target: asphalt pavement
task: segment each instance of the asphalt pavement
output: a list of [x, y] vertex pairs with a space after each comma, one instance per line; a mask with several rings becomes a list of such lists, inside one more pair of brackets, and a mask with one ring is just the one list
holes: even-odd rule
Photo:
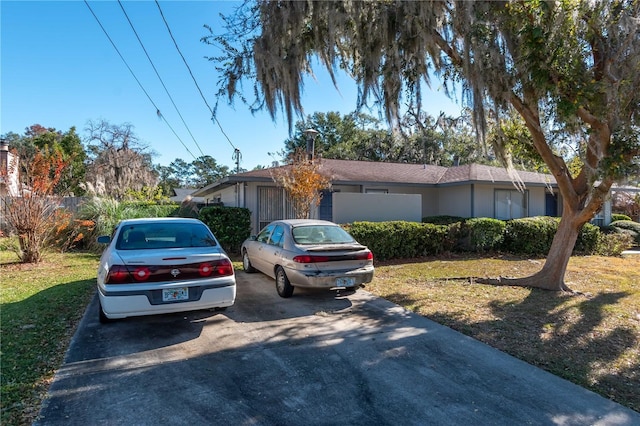
[[291, 299], [278, 298], [273, 281], [262, 275], [237, 272], [237, 303], [223, 312], [206, 311], [125, 319], [111, 324], [99, 324], [96, 298], [88, 307], [46, 398], [36, 425], [407, 425], [640, 425], [640, 414], [587, 390], [361, 290], [351, 294], [297, 289]]

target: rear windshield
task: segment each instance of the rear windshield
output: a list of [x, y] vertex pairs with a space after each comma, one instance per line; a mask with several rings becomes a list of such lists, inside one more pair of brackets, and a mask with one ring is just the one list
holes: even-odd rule
[[175, 223], [148, 223], [146, 224], [130, 225], [124, 226], [119, 235], [116, 244], [116, 248], [120, 250], [131, 250], [165, 248], [206, 247], [217, 246], [216, 241], [207, 227], [201, 224]]
[[323, 225], [312, 225], [308, 226], [293, 227], [292, 231], [292, 235], [296, 244], [335, 244], [354, 243], [355, 241], [352, 236], [339, 226]]

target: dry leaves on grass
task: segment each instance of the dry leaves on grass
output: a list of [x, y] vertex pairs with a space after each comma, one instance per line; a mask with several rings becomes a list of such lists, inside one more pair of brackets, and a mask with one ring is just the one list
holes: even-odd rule
[[545, 259], [524, 259], [507, 256], [490, 258], [453, 256], [445, 259], [436, 258], [377, 263], [375, 280], [367, 286], [367, 290], [403, 306], [408, 309], [484, 342], [494, 347], [606, 396], [640, 412], [640, 393], [636, 391], [640, 378], [640, 258], [617, 258], [593, 256], [571, 258], [565, 281], [572, 288], [583, 294], [577, 295], [510, 286], [496, 286], [480, 284], [469, 277], [527, 276], [542, 268]]

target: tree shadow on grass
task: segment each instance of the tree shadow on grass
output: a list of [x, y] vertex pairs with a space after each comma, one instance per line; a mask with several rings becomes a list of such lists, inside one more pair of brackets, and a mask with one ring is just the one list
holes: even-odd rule
[[[635, 410], [640, 412], [640, 394], [637, 387], [640, 382], [640, 337], [632, 325], [627, 326], [619, 325], [612, 328], [604, 323], [606, 311], [612, 310], [619, 301], [630, 294], [625, 292], [603, 293], [591, 297], [573, 296], [531, 288], [529, 295], [520, 302], [492, 301], [488, 306], [496, 319], [476, 322], [470, 321], [449, 312], [438, 312], [428, 315], [430, 319], [468, 335], [489, 345], [593, 391]], [[391, 297], [397, 304], [419, 304], [419, 300], [414, 300], [409, 296], [396, 294]], [[580, 300], [576, 303], [567, 303], [569, 300]]]

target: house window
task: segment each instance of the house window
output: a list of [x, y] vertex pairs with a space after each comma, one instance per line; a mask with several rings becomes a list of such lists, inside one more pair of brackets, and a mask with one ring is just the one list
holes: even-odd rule
[[522, 192], [515, 190], [508, 190], [496, 189], [494, 193], [495, 207], [495, 218], [503, 220], [515, 219], [519, 218], [528, 217], [528, 198], [529, 192], [526, 190]]
[[388, 189], [382, 189], [370, 188], [366, 188], [365, 191], [365, 193], [378, 194], [386, 194], [388, 193]]

